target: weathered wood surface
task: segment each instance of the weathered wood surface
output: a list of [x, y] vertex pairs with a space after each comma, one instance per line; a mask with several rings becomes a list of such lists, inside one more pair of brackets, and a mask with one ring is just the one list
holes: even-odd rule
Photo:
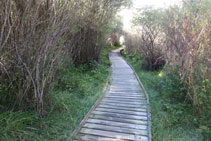
[[103, 97], [99, 101], [82, 122], [70, 140], [93, 141], [123, 141], [127, 140], [140, 141], [151, 141], [151, 134], [149, 108], [147, 96], [136, 76], [133, 70], [127, 63], [120, 55], [118, 50], [114, 50], [110, 55], [110, 59], [112, 63], [112, 71], [109, 89]]

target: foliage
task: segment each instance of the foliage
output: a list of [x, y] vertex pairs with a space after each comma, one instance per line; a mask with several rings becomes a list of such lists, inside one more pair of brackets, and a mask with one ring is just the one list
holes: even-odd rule
[[[38, 120], [38, 117], [34, 114], [36, 113], [31, 112], [27, 112], [21, 113], [23, 112], [16, 112], [8, 111], [1, 114], [0, 115], [0, 127], [1, 125], [0, 132], [0, 139], [3, 140], [12, 140], [11, 136], [12, 137], [16, 137], [20, 139], [23, 139], [24, 136], [28, 136], [30, 139], [30, 133], [32, 138], [33, 136], [32, 132], [37, 132], [37, 129], [32, 127]], [[3, 127], [5, 128], [2, 128]]]
[[10, 109], [23, 111], [29, 109], [36, 109], [39, 115], [44, 116], [47, 114], [49, 103], [45, 103], [48, 101], [50, 92], [49, 91], [56, 77], [56, 72], [61, 68], [69, 66], [73, 64], [77, 65], [84, 64], [88, 64], [94, 61], [99, 61], [99, 57], [102, 45], [105, 39], [104, 31], [106, 27], [114, 17], [116, 13], [122, 6], [126, 6], [131, 0], [110, 0], [112, 1], [102, 0], [95, 1], [91, 0], [38, 0], [1, 0], [0, 3], [0, 103], [1, 105], [0, 110], [5, 111]]
[[[211, 32], [209, 26], [209, 21], [210, 21], [208, 12], [210, 11], [205, 4], [211, 5], [211, 2], [205, 1], [199, 3], [186, 1], [182, 9], [171, 9], [168, 11], [169, 15], [168, 24], [169, 22], [168, 29], [167, 33], [168, 37], [166, 41], [167, 43], [168, 55], [168, 59], [170, 63], [169, 68], [170, 73], [174, 73], [178, 74], [181, 82], [186, 90], [185, 96], [190, 100], [197, 118], [199, 121], [199, 116], [203, 114], [206, 111], [210, 111], [211, 107], [210, 102], [210, 87], [211, 85], [209, 79], [210, 74], [209, 69], [209, 63], [208, 59], [210, 56], [209, 37]], [[208, 113], [207, 120], [210, 116]], [[175, 20], [178, 22], [173, 22]]]
[[89, 65], [80, 65], [78, 68], [73, 65], [68, 68], [64, 68], [57, 72], [59, 79], [54, 83], [54, 87], [51, 91], [51, 97], [49, 97], [51, 104], [50, 109], [46, 116], [42, 118], [37, 115], [35, 111], [16, 112], [12, 111], [4, 112], [0, 113], [0, 126], [5, 128], [0, 128], [0, 140], [62, 140], [66, 140], [77, 126], [89, 110], [96, 100], [102, 93], [105, 83], [108, 79], [109, 68], [110, 64], [108, 56], [109, 52], [115, 47], [104, 47], [101, 53], [99, 63], [93, 62]]
[[[177, 6], [173, 6], [165, 10], [155, 9], [144, 9], [138, 13], [134, 20], [135, 27], [138, 29], [137, 35], [132, 35], [126, 36], [126, 43], [128, 51], [134, 51], [143, 58], [142, 64], [147, 64], [144, 66], [151, 66], [148, 60], [158, 60], [155, 58], [160, 58], [165, 59], [166, 64], [164, 70], [166, 75], [160, 87], [163, 94], [162, 98], [170, 100], [167, 102], [177, 104], [180, 109], [188, 109], [194, 114], [194, 120], [190, 120], [199, 127], [199, 129], [204, 135], [204, 137], [209, 138], [211, 126], [210, 127], [211, 119], [210, 121], [211, 111], [211, 102], [210, 62], [211, 51], [210, 44], [210, 9], [211, 3], [209, 0], [199, 1], [185, 0], [181, 7]], [[181, 110], [169, 108], [167, 104], [166, 108], [179, 114], [175, 118], [182, 115]], [[154, 49], [156, 49], [158, 53], [154, 53]]]
[[210, 138], [203, 138], [201, 133], [197, 128], [195, 118], [193, 112], [191, 109], [190, 104], [186, 104], [181, 101], [180, 100], [185, 100], [181, 97], [179, 101], [177, 94], [184, 90], [177, 88], [182, 86], [177, 83], [178, 79], [178, 76], [170, 76], [175, 78], [167, 79], [169, 77], [164, 70], [156, 71], [147, 71], [139, 66], [143, 65], [141, 60], [140, 62], [141, 55], [140, 57], [139, 54], [133, 52], [127, 53], [127, 51], [122, 51], [126, 59], [134, 68], [139, 77], [147, 91], [149, 95], [150, 104], [152, 120], [152, 136], [153, 140], [157, 141], [164, 140], [178, 140], [199, 141], [208, 139]]
[[[126, 44], [127, 48], [134, 48], [135, 45], [135, 49], [140, 53], [143, 54], [144, 64], [143, 62], [143, 67], [148, 70], [157, 70], [161, 68], [165, 65], [165, 62], [162, 48], [163, 42], [163, 34], [164, 33], [160, 32], [161, 27], [160, 24], [162, 22], [162, 18], [163, 11], [160, 9], [156, 9], [147, 8], [139, 10], [139, 14], [134, 18], [133, 23], [136, 27], [136, 35], [129, 36], [131, 35], [126, 34]], [[131, 42], [134, 42], [134, 45], [131, 44]], [[132, 41], [127, 41], [130, 40]]]
[[113, 46], [120, 46], [119, 42], [120, 40], [120, 38], [123, 32], [123, 28], [122, 19], [120, 16], [116, 16], [114, 20], [112, 21], [110, 25], [113, 27], [111, 29], [113, 30], [110, 32], [111, 33], [107, 35], [107, 43], [111, 45], [111, 46], [115, 45]]

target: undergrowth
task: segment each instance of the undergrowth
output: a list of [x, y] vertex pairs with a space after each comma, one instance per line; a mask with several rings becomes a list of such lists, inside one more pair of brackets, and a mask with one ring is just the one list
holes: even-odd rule
[[166, 74], [165, 69], [157, 71], [147, 71], [142, 68], [142, 57], [137, 55], [133, 52], [128, 54], [124, 51], [121, 51], [122, 54], [129, 63], [133, 66], [141, 80], [149, 95], [150, 104], [151, 108], [152, 120], [152, 137], [154, 141], [192, 141], [209, 140], [210, 135], [206, 134], [205, 136], [197, 122], [193, 112], [191, 109], [190, 103], [182, 101], [180, 100], [183, 99], [181, 94], [184, 90], [184, 89], [177, 80], [178, 77], [175, 75], [170, 75], [170, 76]]
[[66, 68], [61, 69], [57, 74], [58, 79], [51, 90], [52, 96], [48, 100], [49, 106], [49, 110], [44, 118], [37, 116], [36, 111], [28, 111], [24, 112], [20, 111], [14, 112], [15, 111], [0, 112], [0, 140], [52, 140], [58, 141], [59, 140], [66, 140], [77, 126], [103, 91], [105, 84], [108, 79], [109, 69], [110, 64], [108, 56], [109, 52], [116, 47], [105, 47], [101, 52], [100, 60], [99, 63], [93, 62], [87, 65], [81, 65], [76, 67], [73, 65]]

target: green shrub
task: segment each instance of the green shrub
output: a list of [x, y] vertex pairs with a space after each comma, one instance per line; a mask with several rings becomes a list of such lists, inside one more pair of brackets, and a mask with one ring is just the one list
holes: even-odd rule
[[[0, 113], [0, 139], [3, 140], [9, 140], [18, 139], [16, 138], [22, 139], [26, 137], [31, 138], [29, 137], [33, 137], [33, 132], [37, 132], [38, 130], [32, 126], [38, 121], [38, 115], [37, 117], [36, 113], [30, 112], [17, 112], [7, 111], [9, 112]], [[26, 133], [27, 131], [27, 135]]]

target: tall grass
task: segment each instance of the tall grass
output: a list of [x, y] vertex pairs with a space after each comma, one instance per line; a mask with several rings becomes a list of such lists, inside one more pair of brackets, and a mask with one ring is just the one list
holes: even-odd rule
[[26, 138], [32, 138], [33, 136], [33, 131], [34, 133], [38, 131], [39, 130], [33, 127], [34, 125], [38, 120], [38, 119], [37, 115], [33, 112], [18, 112], [6, 111], [8, 112], [1, 113], [0, 116], [0, 127], [1, 125], [0, 132], [0, 139], [3, 140], [20, 140]]

